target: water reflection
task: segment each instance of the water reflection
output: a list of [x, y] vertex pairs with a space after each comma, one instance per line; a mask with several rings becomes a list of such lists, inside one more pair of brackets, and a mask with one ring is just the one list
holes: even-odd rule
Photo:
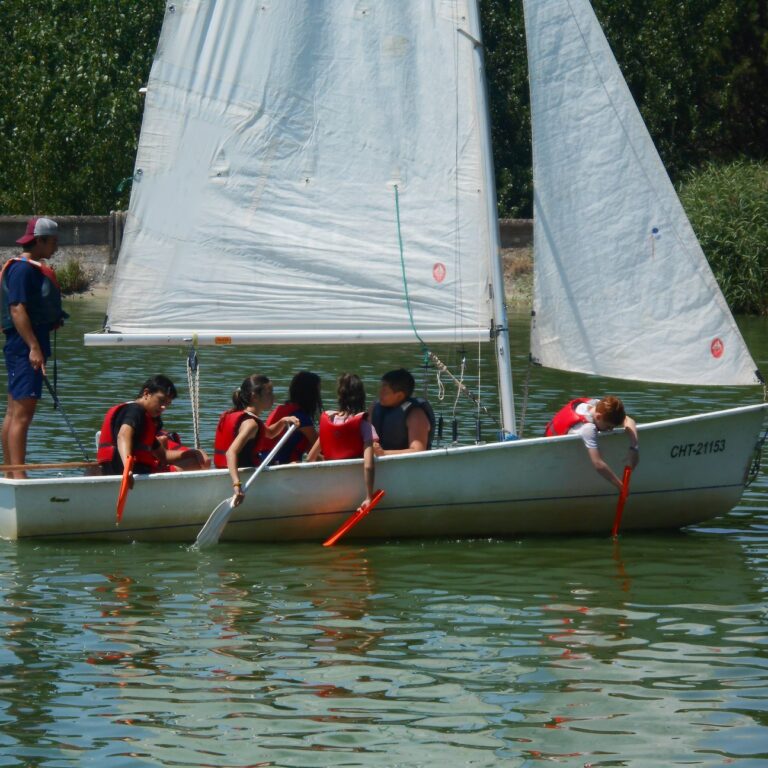
[[81, 764], [83, 754], [99, 755], [100, 765], [122, 765], [124, 760], [186, 765], [323, 764], [354, 759], [365, 765], [417, 764], [438, 759], [451, 765], [545, 758], [603, 764], [653, 765], [692, 754], [757, 757], [763, 748], [766, 699], [765, 563], [738, 536], [691, 533], [672, 536], [632, 536], [615, 548], [608, 539], [450, 542], [328, 549], [307, 545], [276, 547], [225, 545], [201, 556], [166, 544], [116, 547], [4, 544], [0, 550], [4, 612], [2, 713], [5, 723], [0, 759], [23, 755], [27, 765]]

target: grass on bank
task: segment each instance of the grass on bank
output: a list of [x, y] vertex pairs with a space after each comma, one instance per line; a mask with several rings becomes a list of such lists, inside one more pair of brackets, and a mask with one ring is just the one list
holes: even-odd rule
[[768, 314], [768, 163], [745, 160], [741, 160], [725, 165], [710, 164], [689, 174], [679, 188], [680, 198], [732, 312], [764, 315]]
[[79, 259], [70, 259], [55, 270], [57, 280], [59, 284], [62, 294], [67, 295], [84, 292], [90, 287], [90, 280]]

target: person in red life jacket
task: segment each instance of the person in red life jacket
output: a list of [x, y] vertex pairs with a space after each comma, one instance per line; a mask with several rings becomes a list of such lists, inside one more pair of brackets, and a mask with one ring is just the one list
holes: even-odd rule
[[[4, 461], [11, 464], [25, 464], [28, 431], [41, 395], [46, 362], [51, 353], [50, 332], [61, 326], [68, 315], [62, 310], [61, 295], [54, 271], [44, 262], [53, 257], [58, 248], [58, 226], [55, 221], [43, 217], [29, 219], [24, 236], [15, 241], [24, 248], [20, 256], [9, 259], [4, 265], [0, 279], [0, 311], [5, 339], [4, 354], [8, 377], [7, 409], [2, 427], [2, 441]], [[7, 477], [25, 478], [27, 474], [22, 471], [8, 472]]]
[[107, 411], [101, 428], [97, 453], [97, 460], [106, 475], [122, 474], [125, 462], [130, 454], [135, 457], [133, 474], [148, 474], [162, 471], [162, 466], [165, 462], [164, 451], [157, 438], [158, 423], [162, 414], [177, 396], [177, 391], [170, 379], [163, 375], [154, 375], [143, 384], [136, 400], [114, 406]]
[[583, 441], [593, 465], [597, 472], [621, 491], [622, 485], [621, 480], [604, 460], [598, 446], [598, 435], [618, 428], [623, 428], [629, 437], [630, 443], [627, 464], [634, 469], [639, 461], [639, 445], [637, 427], [635, 420], [626, 415], [623, 403], [618, 397], [608, 396], [601, 399], [578, 398], [571, 401], [558, 411], [545, 429], [545, 436], [553, 436], [578, 433]]
[[[314, 419], [322, 410], [321, 393], [321, 380], [317, 374], [307, 371], [300, 371], [292, 379], [289, 388], [289, 400], [278, 406], [270, 413], [265, 422], [270, 427], [286, 415], [294, 415], [299, 420], [299, 427], [283, 446], [273, 460], [272, 464], [283, 464], [301, 461], [302, 457], [314, 444], [317, 439]], [[276, 444], [280, 435], [267, 440], [269, 451]]]
[[267, 440], [281, 434], [289, 424], [299, 424], [298, 418], [288, 414], [267, 427], [257, 415], [264, 410], [272, 407], [274, 402], [273, 386], [268, 377], [256, 373], [245, 379], [239, 388], [234, 391], [232, 398], [233, 408], [221, 414], [216, 430], [214, 450], [214, 463], [216, 467], [227, 467], [232, 478], [234, 491], [233, 506], [239, 506], [244, 498], [238, 470], [239, 467], [256, 467], [261, 463], [262, 457], [268, 445]]
[[210, 459], [204, 450], [184, 446], [177, 432], [169, 432], [163, 428], [162, 422], [158, 420], [157, 439], [162, 450], [161, 461], [161, 471], [191, 471], [209, 469], [211, 464]]
[[375, 472], [373, 444], [378, 440], [378, 435], [369, 421], [364, 386], [360, 378], [356, 374], [344, 373], [339, 378], [337, 384], [338, 410], [321, 412], [318, 438], [307, 456], [307, 461], [316, 461], [322, 456], [325, 460], [358, 458], [363, 457], [364, 484], [366, 491], [366, 496], [362, 504], [369, 504], [373, 495]]
[[379, 456], [419, 452], [430, 449], [435, 427], [434, 412], [426, 399], [413, 397], [416, 382], [408, 370], [402, 368], [387, 372], [382, 378], [379, 391], [379, 399], [371, 406], [370, 419], [381, 440], [374, 444], [374, 453]]

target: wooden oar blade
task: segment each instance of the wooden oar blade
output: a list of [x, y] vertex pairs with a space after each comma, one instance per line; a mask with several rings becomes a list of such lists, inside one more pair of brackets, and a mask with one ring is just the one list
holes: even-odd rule
[[216, 507], [197, 536], [194, 547], [201, 548], [217, 544], [221, 534], [228, 521], [229, 516], [232, 508], [232, 499], [225, 499]]
[[369, 504], [359, 507], [339, 528], [333, 535], [323, 542], [324, 547], [332, 546], [347, 532], [368, 514], [379, 502], [386, 493], [382, 490], [377, 490], [374, 494]]
[[[219, 538], [223, 529], [226, 525], [233, 509], [231, 498], [222, 501], [212, 512], [199, 534], [193, 547], [197, 549], [218, 543]], [[252, 485], [255, 480], [269, 465], [297, 427], [297, 424], [291, 424], [283, 434], [280, 439], [246, 482], [242, 489], [243, 493]]]
[[125, 464], [118, 496], [116, 511], [116, 525], [119, 525], [122, 519], [125, 505], [130, 487], [131, 473], [134, 465], [135, 457], [130, 455]]

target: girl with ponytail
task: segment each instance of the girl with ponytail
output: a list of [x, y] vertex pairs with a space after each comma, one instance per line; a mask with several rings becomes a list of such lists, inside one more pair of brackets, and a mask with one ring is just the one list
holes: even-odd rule
[[253, 374], [245, 379], [239, 388], [234, 391], [232, 396], [233, 408], [221, 414], [215, 436], [214, 463], [216, 467], [227, 467], [232, 478], [235, 495], [232, 506], [238, 506], [244, 498], [238, 472], [238, 467], [255, 467], [260, 464], [263, 452], [269, 447], [269, 439], [281, 434], [289, 424], [298, 424], [298, 419], [294, 416], [285, 416], [268, 427], [258, 416], [263, 410], [270, 409], [274, 403], [273, 386], [268, 377], [258, 374]]

